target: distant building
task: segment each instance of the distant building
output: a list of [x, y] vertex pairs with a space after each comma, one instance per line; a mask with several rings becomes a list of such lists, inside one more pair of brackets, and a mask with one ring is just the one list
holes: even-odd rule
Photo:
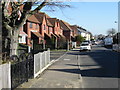
[[83, 38], [84, 36], [85, 40], [91, 40], [91, 33], [89, 32], [85, 29], [81, 27], [78, 27], [78, 34], [80, 34]]

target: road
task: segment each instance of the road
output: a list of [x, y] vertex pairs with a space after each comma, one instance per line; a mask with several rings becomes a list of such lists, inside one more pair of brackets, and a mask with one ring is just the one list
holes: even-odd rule
[[93, 48], [91, 52], [81, 52], [79, 55], [80, 65], [82, 80], [82, 88], [118, 88], [118, 54], [117, 52], [113, 52], [112, 50], [104, 48], [105, 47], [101, 47], [93, 46]]
[[[87, 51], [79, 52], [79, 48], [68, 52], [58, 59], [58, 61], [56, 62], [45, 71], [39, 78], [35, 80], [35, 82], [30, 85], [26, 88], [81, 88], [84, 90], [84, 88], [118, 88], [118, 53], [106, 48], [98, 46], [93, 46], [92, 51]], [[57, 56], [55, 55], [54, 55], [52, 56]]]

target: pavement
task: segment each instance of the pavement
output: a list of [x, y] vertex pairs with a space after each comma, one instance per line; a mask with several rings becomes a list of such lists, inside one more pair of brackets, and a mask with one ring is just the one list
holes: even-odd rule
[[78, 53], [75, 53], [77, 49], [72, 50], [74, 51], [70, 51], [66, 53], [62, 54], [62, 56], [61, 57], [56, 59], [56, 62], [55, 62], [47, 69], [40, 75], [37, 78], [33, 79], [29, 79], [29, 81], [22, 84], [17, 88], [81, 88], [82, 86], [81, 79], [82, 81], [81, 77], [79, 64], [80, 64], [78, 56]]
[[[23, 84], [19, 87], [17, 88], [71, 88], [69, 89], [76, 88], [83, 88], [81, 89], [88, 88], [117, 88], [118, 86], [118, 53], [112, 51], [112, 49], [108, 49], [103, 47], [95, 46], [93, 46], [92, 51], [79, 52], [79, 48], [71, 50], [72, 51], [67, 52], [59, 58], [58, 57], [55, 61], [53, 58], [54, 63], [48, 68], [40, 75], [37, 78], [29, 80], [30, 81]], [[56, 56], [55, 54], [52, 56]]]
[[57, 59], [63, 55], [68, 51], [65, 50], [57, 50], [53, 51], [50, 51], [50, 58], [51, 62], [52, 60], [56, 60]]

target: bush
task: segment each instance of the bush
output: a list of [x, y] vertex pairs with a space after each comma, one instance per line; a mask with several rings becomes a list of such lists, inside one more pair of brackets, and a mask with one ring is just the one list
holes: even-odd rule
[[23, 44], [20, 44], [19, 42], [17, 52], [19, 56], [21, 53], [27, 53], [28, 51], [28, 46]]
[[67, 48], [66, 45], [67, 47], [66, 43], [67, 45], [66, 40], [64, 37], [61, 37], [58, 41], [58, 49], [66, 49]]
[[75, 37], [75, 41], [77, 42], [77, 46], [78, 45], [86, 39], [80, 35], [78, 35]]

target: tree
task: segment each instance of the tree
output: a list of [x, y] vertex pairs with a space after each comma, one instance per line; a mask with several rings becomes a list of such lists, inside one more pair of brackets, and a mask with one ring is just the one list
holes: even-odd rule
[[107, 34], [112, 36], [116, 34], [116, 30], [113, 28], [109, 30], [108, 29]]
[[80, 35], [77, 35], [75, 38], [77, 42], [81, 42], [80, 43], [86, 39]]
[[61, 37], [58, 41], [58, 49], [66, 49], [66, 38], [65, 37]]
[[100, 35], [97, 35], [97, 39], [99, 40], [103, 40], [105, 37], [106, 36], [102, 34], [98, 34]]
[[[5, 39], [5, 43], [7, 40], [10, 40], [10, 45], [9, 49], [10, 47], [11, 51], [10, 54], [12, 55], [16, 54], [16, 53], [18, 42], [19, 28], [24, 25], [28, 17], [36, 13], [40, 10], [45, 6], [55, 6], [64, 8], [67, 7], [71, 7], [68, 5], [64, 5], [63, 3], [57, 2], [51, 2], [48, 0], [41, 0], [41, 2], [37, 2], [37, 0], [26, 0], [28, 1], [24, 0], [26, 1], [22, 0], [19, 0], [19, 2], [13, 2], [10, 0], [6, 2], [6, 0], [3, 0], [1, 1], [2, 5], [2, 22], [3, 38]], [[33, 11], [32, 8], [32, 7], [34, 7]], [[9, 47], [9, 44], [7, 44], [8, 45]]]

